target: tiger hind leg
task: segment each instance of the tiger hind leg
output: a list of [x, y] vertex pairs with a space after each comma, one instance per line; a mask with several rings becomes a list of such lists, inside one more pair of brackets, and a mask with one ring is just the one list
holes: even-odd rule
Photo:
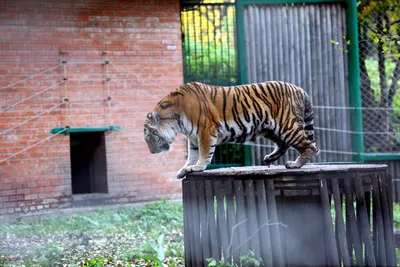
[[317, 155], [319, 151], [315, 143], [312, 143], [306, 136], [303, 141], [298, 144], [293, 146], [294, 148], [300, 152], [300, 154], [295, 161], [289, 161], [286, 163], [285, 167], [289, 169], [300, 168], [308, 162], [312, 155]]
[[279, 139], [272, 131], [268, 131], [264, 136], [266, 138], [272, 141], [277, 145], [272, 153], [269, 154], [264, 157], [264, 163], [268, 166], [270, 166], [271, 163], [277, 160], [283, 155], [285, 154], [289, 147], [286, 143]]

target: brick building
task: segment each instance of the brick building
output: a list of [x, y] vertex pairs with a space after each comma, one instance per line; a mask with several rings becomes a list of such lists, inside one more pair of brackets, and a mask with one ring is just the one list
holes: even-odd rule
[[[54, 1], [48, 0], [2, 0], [0, 7], [0, 214], [16, 213], [82, 205], [178, 198], [181, 190], [180, 181], [175, 178], [176, 171], [185, 163], [185, 140], [181, 135], [173, 146], [173, 151], [159, 155], [150, 155], [143, 137], [143, 123], [146, 115], [162, 96], [183, 82], [179, 0], [81, 0], [77, 1], [67, 0]], [[69, 135], [59, 131], [66, 131], [66, 126], [71, 126]], [[20, 154], [8, 159], [14, 153]]]

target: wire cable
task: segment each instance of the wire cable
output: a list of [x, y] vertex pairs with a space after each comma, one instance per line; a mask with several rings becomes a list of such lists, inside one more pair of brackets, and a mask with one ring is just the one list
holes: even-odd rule
[[61, 106], [62, 105], [68, 103], [68, 101], [66, 98], [64, 101], [49, 109], [44, 111], [33, 117], [15, 125], [8, 129], [1, 132], [0, 131], [0, 136], [5, 134], [10, 131], [20, 126], [24, 125], [24, 124], [33, 120], [43, 115], [43, 114], [50, 113], [54, 110]]
[[400, 110], [400, 108], [396, 108], [390, 107], [392, 108], [374, 107], [356, 107], [338, 106], [313, 106], [313, 109], [331, 109], [348, 110], [378, 110], [387, 111]]
[[46, 138], [34, 144], [19, 151], [1, 160], [0, 159], [0, 163], [2, 163], [24, 152], [45, 142], [55, 137], [56, 136], [61, 134], [67, 131], [68, 131], [69, 127], [66, 127], [61, 131]]
[[364, 131], [366, 132], [359, 131], [355, 131], [339, 129], [328, 128], [318, 127], [314, 127], [315, 130], [329, 131], [334, 132], [345, 133], [356, 134], [373, 135], [391, 135], [400, 134], [400, 132], [372, 132]]
[[13, 83], [7, 86], [0, 88], [0, 91], [4, 90], [13, 86], [20, 83], [30, 79], [33, 79], [35, 77], [48, 72], [59, 67], [63, 65], [63, 63], [62, 63], [58, 65], [41, 72], [33, 75], [24, 79], [21, 80]]
[[68, 80], [63, 80], [45, 89], [30, 96], [15, 103], [1, 110], [0, 111], [1, 112], [3, 112], [12, 108], [19, 104], [20, 104], [32, 98], [33, 98], [38, 95], [50, 90], [67, 81]]

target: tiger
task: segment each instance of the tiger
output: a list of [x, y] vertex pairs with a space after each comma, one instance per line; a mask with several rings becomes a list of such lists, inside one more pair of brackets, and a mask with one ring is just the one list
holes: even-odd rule
[[268, 166], [282, 156], [291, 147], [295, 148], [300, 154], [295, 161], [288, 161], [284, 166], [289, 169], [300, 168], [309, 161], [312, 156], [320, 154], [314, 138], [314, 115], [310, 98], [304, 89], [291, 83], [279, 81], [268, 81], [261, 83], [246, 84], [234, 86], [218, 86], [195, 82], [185, 83], [171, 92], [159, 101], [151, 112], [147, 114], [144, 124], [144, 137], [150, 152], [154, 154], [169, 150], [178, 133], [182, 133], [186, 137], [188, 145], [188, 153], [186, 163], [177, 173], [177, 178], [184, 178], [187, 174], [204, 171], [211, 162], [216, 146], [225, 143], [237, 143], [254, 142], [257, 137], [264, 137], [274, 142], [276, 146], [272, 152], [264, 157], [263, 161]]

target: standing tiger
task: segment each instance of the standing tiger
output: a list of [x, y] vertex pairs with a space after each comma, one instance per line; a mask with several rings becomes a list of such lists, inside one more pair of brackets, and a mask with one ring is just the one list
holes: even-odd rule
[[264, 157], [264, 162], [268, 165], [283, 155], [291, 145], [301, 153], [297, 159], [286, 163], [286, 168], [300, 168], [309, 161], [310, 157], [319, 152], [314, 140], [313, 115], [312, 106], [308, 94], [301, 88], [289, 83], [277, 81], [270, 81], [263, 83], [233, 86], [227, 87], [215, 86], [194, 82], [184, 84], [162, 99], [147, 116], [144, 126], [144, 137], [152, 154], [167, 151], [179, 132], [186, 136], [189, 148], [187, 162], [177, 173], [177, 178], [182, 178], [188, 173], [205, 170], [207, 166], [211, 162], [216, 146], [223, 143], [242, 143], [255, 140], [258, 135], [270, 139], [277, 145], [273, 152]]

